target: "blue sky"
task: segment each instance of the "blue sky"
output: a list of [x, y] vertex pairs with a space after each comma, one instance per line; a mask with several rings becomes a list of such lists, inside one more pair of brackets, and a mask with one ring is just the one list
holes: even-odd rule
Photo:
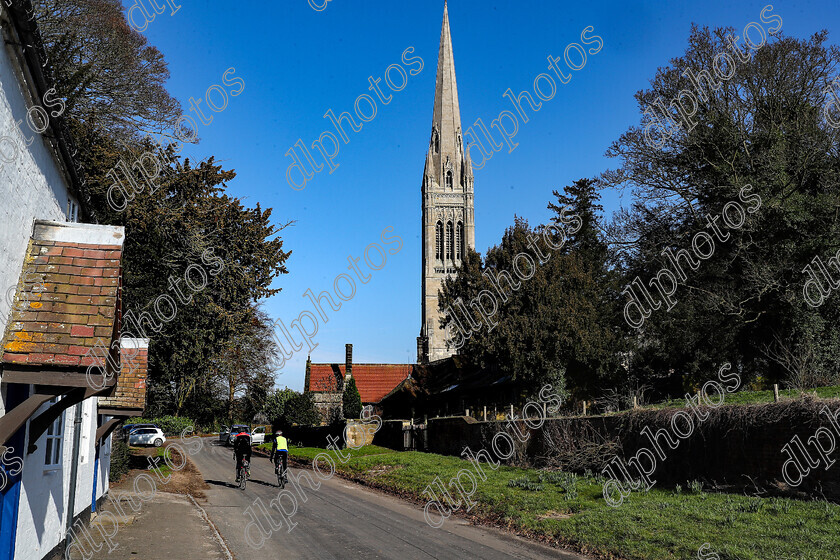
[[[349, 254], [358, 258], [388, 225], [403, 241], [402, 248], [387, 261], [337, 312], [326, 308], [329, 322], [320, 324], [311, 358], [318, 362], [343, 361], [345, 343], [353, 343], [355, 362], [410, 363], [416, 360], [416, 339], [420, 325], [420, 188], [431, 124], [443, 1], [331, 0], [324, 11], [313, 10], [306, 0], [271, 2], [182, 2], [177, 12], [158, 14], [143, 33], [164, 53], [172, 74], [168, 87], [189, 114], [189, 97], [205, 99], [207, 88], [215, 84], [225, 89], [223, 73], [232, 66], [246, 85], [240, 95], [229, 96], [227, 109], [213, 115], [213, 123], [198, 126], [201, 142], [183, 152], [196, 160], [212, 155], [239, 174], [228, 188], [248, 204], [274, 208], [275, 223], [296, 222], [281, 234], [292, 254], [287, 264], [290, 273], [275, 280], [282, 292], [265, 303], [270, 316], [288, 323], [313, 306], [303, 292], [332, 290], [335, 277], [347, 270]], [[566, 44], [580, 41], [581, 30], [590, 25], [605, 43], [555, 96], [519, 128], [517, 150], [497, 152], [475, 176], [476, 248], [482, 253], [497, 242], [516, 214], [535, 224], [547, 221], [552, 190], [617, 165], [603, 156], [609, 144], [639, 118], [633, 94], [647, 85], [658, 67], [684, 52], [691, 23], [742, 29], [751, 21], [760, 22], [759, 15], [766, 2], [590, 2], [451, 0], [449, 8], [463, 129], [481, 118], [487, 125], [511, 104], [501, 94], [531, 89], [535, 76], [547, 71], [547, 55], [562, 59]], [[349, 144], [342, 143], [333, 174], [321, 170], [302, 190], [293, 190], [285, 179], [290, 160], [284, 155], [300, 138], [308, 146], [331, 126], [324, 113], [350, 111], [359, 94], [371, 94], [367, 77], [381, 78], [390, 64], [398, 64], [409, 46], [425, 65], [387, 105], [378, 104], [376, 116], [358, 132], [348, 131]], [[773, 4], [773, 13], [781, 15], [783, 33], [801, 38], [840, 22], [840, 5], [834, 0]], [[305, 345], [278, 374], [277, 385], [302, 389], [307, 350]], [[629, 201], [607, 191], [603, 201], [608, 213]]]

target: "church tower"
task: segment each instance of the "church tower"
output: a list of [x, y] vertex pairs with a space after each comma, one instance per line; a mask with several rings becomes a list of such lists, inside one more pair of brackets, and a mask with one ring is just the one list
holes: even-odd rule
[[433, 119], [422, 184], [422, 322], [418, 344], [418, 362], [426, 363], [448, 357], [455, 353], [455, 349], [447, 346], [444, 332], [440, 327], [440, 313], [438, 305], [438, 294], [444, 279], [454, 273], [456, 265], [460, 264], [468, 248], [474, 248], [473, 171], [463, 144], [454, 62], [447, 7], [445, 2], [439, 52]]

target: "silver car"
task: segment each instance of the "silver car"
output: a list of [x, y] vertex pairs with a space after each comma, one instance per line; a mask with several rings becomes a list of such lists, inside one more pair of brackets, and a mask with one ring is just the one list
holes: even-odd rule
[[131, 446], [137, 446], [152, 445], [156, 447], [161, 447], [167, 439], [160, 428], [140, 428], [131, 432], [128, 439], [128, 444]]

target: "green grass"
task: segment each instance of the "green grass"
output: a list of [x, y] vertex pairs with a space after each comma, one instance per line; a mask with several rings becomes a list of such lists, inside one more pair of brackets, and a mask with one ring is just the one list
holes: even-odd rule
[[[767, 390], [763, 391], [741, 391], [725, 395], [725, 404], [738, 404], [743, 405], [769, 403], [774, 402], [774, 395], [772, 390]], [[819, 398], [840, 398], [840, 386], [833, 386], [829, 387], [822, 387], [810, 390], [801, 390], [791, 389], [779, 391], [780, 396], [780, 400], [796, 399], [800, 398], [802, 394], [811, 394], [816, 393]], [[684, 396], [683, 398], [673, 399], [640, 407], [644, 409], [658, 409], [680, 407], [686, 407], [686, 400]], [[713, 393], [710, 396], [713, 400], [719, 397]]]
[[[491, 470], [482, 462], [488, 480], [480, 481], [472, 499], [478, 503], [470, 513], [492, 519], [526, 533], [549, 538], [609, 558], [671, 560], [697, 558], [697, 550], [706, 542], [712, 546], [703, 553], [717, 552], [721, 560], [825, 560], [836, 558], [840, 543], [840, 506], [823, 502], [810, 502], [777, 498], [757, 498], [731, 494], [703, 492], [699, 484], [687, 482], [680, 491], [654, 488], [648, 492], [635, 492], [618, 508], [609, 507], [602, 498], [602, 483], [590, 476], [580, 476], [509, 467]], [[367, 446], [357, 450], [345, 450], [350, 456], [345, 463], [330, 451], [339, 472], [395, 491], [420, 497], [424, 489], [439, 475], [446, 484], [462, 469], [476, 472], [468, 462], [458, 458], [417, 452], [396, 452], [381, 447]], [[307, 462], [326, 450], [314, 448], [290, 448], [290, 457]]]
[[165, 459], [166, 447], [157, 448], [155, 456], [159, 458], [157, 462], [158, 467], [150, 468], [148, 470], [156, 472], [159, 476], [163, 477], [171, 473], [172, 469], [166, 464]]

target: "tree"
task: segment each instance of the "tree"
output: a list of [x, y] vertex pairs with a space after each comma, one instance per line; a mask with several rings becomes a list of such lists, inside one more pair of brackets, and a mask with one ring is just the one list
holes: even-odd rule
[[[472, 309], [470, 316], [458, 319], [462, 325], [473, 324], [472, 332], [457, 353], [474, 369], [496, 368], [513, 379], [522, 398], [534, 395], [547, 382], [564, 391], [568, 377], [570, 390], [577, 396], [588, 396], [616, 376], [622, 343], [614, 328], [616, 312], [615, 274], [608, 269], [608, 250], [598, 230], [599, 197], [592, 180], [582, 179], [565, 188], [563, 194], [556, 192], [557, 203], [548, 204], [556, 213], [552, 224], [532, 229], [524, 219], [516, 218], [513, 226], [506, 231], [499, 246], [490, 249], [484, 262], [477, 253], [469, 251], [455, 278], [445, 279], [440, 299], [444, 327], [456, 328], [455, 309]], [[475, 312], [478, 307], [493, 308], [492, 302], [498, 308], [486, 318]], [[514, 285], [512, 290], [506, 281], [490, 280], [509, 273]]]
[[[658, 71], [649, 88], [636, 94], [643, 122], [630, 128], [611, 146], [607, 154], [621, 161], [619, 168], [601, 175], [604, 185], [633, 191], [633, 207], [619, 215], [612, 229], [626, 268], [626, 284], [638, 276], [645, 284], [664, 268], [674, 268], [664, 251], [691, 250], [697, 232], [713, 232], [708, 220], [718, 220], [713, 255], [681, 278], [673, 309], [655, 311], [639, 330], [635, 366], [651, 378], [671, 377], [674, 385], [693, 387], [714, 376], [722, 362], [729, 362], [748, 379], [786, 379], [793, 363], [807, 363], [825, 378], [837, 373], [836, 350], [840, 344], [837, 295], [832, 293], [818, 309], [808, 306], [802, 296], [806, 266], [816, 257], [834, 256], [840, 246], [838, 211], [840, 204], [840, 131], [826, 123], [824, 109], [840, 60], [840, 49], [825, 45], [826, 31], [803, 41], [778, 34], [754, 53], [733, 53], [726, 38], [734, 29], [692, 28], [686, 53]], [[733, 76], [698, 91], [688, 75], [714, 69], [716, 55], [722, 51], [745, 60], [725, 69]], [[690, 117], [693, 126], [675, 112], [663, 116], [658, 102], [676, 99], [681, 91], [691, 92], [697, 100], [697, 112]], [[662, 123], [673, 123], [657, 130], [656, 115]], [[744, 209], [742, 221], [734, 204]], [[725, 222], [741, 224], [737, 227], [724, 226]]]
[[297, 393], [293, 390], [288, 388], [277, 389], [270, 394], [266, 400], [263, 411], [271, 422], [274, 424], [280, 420], [284, 414], [286, 403]]
[[359, 419], [362, 408], [362, 404], [361, 397], [356, 385], [355, 379], [351, 376], [349, 380], [346, 384], [342, 396], [342, 404], [343, 414], [345, 419]]
[[147, 44], [147, 39], [128, 25], [120, 0], [33, 0], [32, 4], [59, 96], [66, 99], [66, 115], [73, 120], [108, 134], [124, 143], [135, 141], [138, 132], [162, 132], [168, 129], [170, 137], [175, 123], [182, 113], [178, 101], [164, 88], [169, 75], [168, 66], [159, 50]]
[[[88, 149], [79, 155], [88, 173], [88, 189], [103, 222], [126, 226], [126, 237], [123, 255], [123, 330], [133, 335], [150, 337], [149, 404], [158, 410], [157, 402], [167, 402], [163, 413], [202, 415], [217, 407], [208, 401], [219, 394], [218, 379], [235, 371], [229, 366], [239, 349], [269, 348], [267, 318], [254, 311], [259, 301], [280, 291], [271, 285], [276, 276], [287, 273], [285, 262], [291, 252], [283, 251], [283, 241], [278, 234], [286, 225], [274, 226], [270, 210], [245, 207], [241, 201], [224, 193], [236, 173], [221, 168], [212, 158], [195, 166], [173, 154], [168, 164], [169, 171], [154, 190], [147, 188], [137, 193], [121, 213], [116, 211], [105, 201], [113, 184], [108, 175], [123, 153], [114, 140], [88, 129], [82, 129]], [[154, 320], [138, 332], [137, 318], [146, 313]], [[172, 298], [178, 309], [171, 310], [158, 303], [162, 297]], [[222, 394], [227, 396], [227, 417], [232, 412], [228, 383]], [[267, 352], [261, 366], [272, 367], [273, 352]], [[165, 309], [166, 318], [160, 317], [159, 309]], [[246, 340], [262, 335], [262, 340]]]
[[303, 393], [296, 393], [286, 402], [283, 415], [279, 425], [283, 427], [289, 427], [293, 425], [310, 426], [321, 424], [321, 417], [317, 410], [311, 392], [305, 392]]
[[243, 326], [225, 342], [222, 351], [217, 353], [213, 362], [221, 384], [225, 387], [228, 398], [227, 416], [230, 422], [234, 421], [234, 407], [237, 398], [242, 397], [241, 412], [243, 420], [249, 421], [264, 407], [269, 393], [273, 387], [273, 373], [270, 366], [277, 355], [278, 349], [272, 337], [272, 327], [269, 317], [259, 308], [249, 308], [250, 319], [245, 321]]

